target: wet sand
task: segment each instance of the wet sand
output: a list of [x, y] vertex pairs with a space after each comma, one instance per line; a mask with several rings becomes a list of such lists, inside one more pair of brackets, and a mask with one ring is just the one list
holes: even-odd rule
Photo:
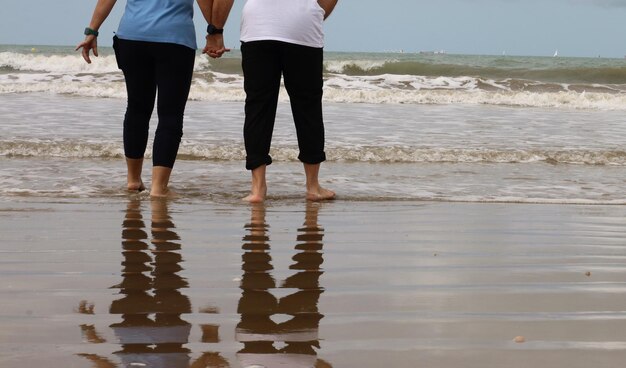
[[598, 206], [404, 202], [337, 202], [318, 205], [297, 201], [271, 201], [264, 206], [176, 201], [168, 203], [137, 196], [128, 198], [0, 201], [0, 368], [32, 367], [311, 367], [620, 367], [626, 360], [626, 206]]

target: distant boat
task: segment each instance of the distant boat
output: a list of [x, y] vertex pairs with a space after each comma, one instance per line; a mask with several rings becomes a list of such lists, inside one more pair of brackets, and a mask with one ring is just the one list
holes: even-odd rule
[[553, 56], [554, 57], [558, 57], [558, 50], [556, 50]]
[[419, 54], [424, 55], [445, 55], [446, 53], [446, 51], [444, 50], [438, 50], [434, 51], [419, 51]]

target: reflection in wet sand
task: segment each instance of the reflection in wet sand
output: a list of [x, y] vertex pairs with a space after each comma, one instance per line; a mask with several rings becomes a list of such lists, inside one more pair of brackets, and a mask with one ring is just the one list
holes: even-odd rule
[[[168, 212], [167, 201], [159, 200], [151, 200], [151, 236], [149, 240], [141, 209], [141, 201], [133, 200], [128, 203], [122, 231], [122, 282], [111, 287], [119, 290], [121, 298], [113, 301], [109, 309], [109, 314], [121, 316], [121, 321], [110, 326], [121, 348], [113, 354], [121, 361], [120, 367], [138, 366], [163, 368], [228, 367], [227, 363], [218, 353], [203, 353], [198, 360], [191, 362], [189, 349], [185, 347], [189, 340], [192, 325], [182, 317], [193, 312], [189, 298], [180, 291], [189, 288], [187, 280], [178, 273], [183, 270], [180, 238], [175, 230], [175, 226]], [[93, 325], [82, 325], [81, 329], [86, 340], [92, 343], [101, 343], [106, 342], [98, 333]], [[203, 332], [202, 342], [210, 343], [219, 341], [217, 331], [219, 326], [209, 325], [201, 325]], [[80, 354], [94, 363], [95, 367], [102, 368], [118, 366], [110, 359], [92, 354]], [[83, 302], [79, 307], [86, 314], [93, 313], [93, 305]]]
[[120, 357], [124, 366], [138, 363], [152, 366], [175, 367], [187, 367], [189, 360], [188, 351], [184, 346], [188, 341], [191, 325], [182, 319], [181, 315], [191, 313], [191, 305], [188, 298], [179, 291], [188, 287], [188, 282], [177, 273], [182, 270], [179, 238], [174, 230], [175, 226], [167, 212], [167, 202], [155, 200], [152, 204], [152, 241], [153, 249], [149, 250], [141, 240], [143, 236], [140, 228], [132, 227], [137, 219], [130, 219], [129, 227], [124, 230], [122, 282], [112, 288], [119, 288], [123, 297], [113, 302], [109, 310], [111, 314], [121, 315], [122, 321], [111, 326], [119, 342], [122, 346], [122, 350], [114, 353]]
[[[238, 307], [238, 312], [241, 318], [236, 330], [236, 339], [245, 346], [237, 354], [238, 359], [243, 367], [288, 367], [292, 368], [305, 367], [332, 367], [316, 357], [319, 346], [319, 324], [323, 316], [318, 309], [318, 303], [323, 290], [320, 284], [321, 268], [323, 261], [323, 230], [318, 224], [319, 203], [307, 203], [304, 225], [298, 231], [297, 243], [295, 247], [297, 253], [292, 257], [293, 263], [289, 268], [295, 272], [280, 283], [272, 276], [273, 267], [270, 251], [269, 226], [266, 222], [266, 210], [264, 205], [251, 206], [251, 222], [245, 226], [248, 232], [244, 238], [242, 262], [243, 274], [240, 287], [242, 292]], [[273, 293], [284, 295], [287, 290], [287, 295], [278, 298]]]

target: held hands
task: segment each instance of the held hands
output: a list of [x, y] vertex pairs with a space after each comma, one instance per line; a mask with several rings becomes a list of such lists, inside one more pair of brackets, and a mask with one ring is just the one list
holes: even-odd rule
[[[206, 38], [206, 45], [202, 52], [213, 58], [219, 58], [226, 52], [232, 51], [224, 46], [223, 35], [219, 34], [209, 35]], [[90, 51], [93, 51], [94, 56], [98, 57], [97, 38], [93, 35], [88, 35], [83, 42], [77, 45], [76, 50], [82, 49], [81, 53], [85, 61], [90, 64], [91, 62], [90, 55]]]
[[90, 50], [93, 50], [93, 55], [98, 57], [97, 41], [97, 37], [93, 35], [86, 36], [84, 41], [77, 45], [75, 51], [82, 49], [81, 53], [82, 53], [83, 58], [87, 63], [91, 64], [90, 54]]
[[225, 52], [229, 52], [232, 50], [225, 48], [224, 43], [223, 34], [214, 34], [212, 35], [206, 35], [206, 45], [204, 49], [203, 48], [203, 53], [207, 55], [212, 58], [220, 58]]

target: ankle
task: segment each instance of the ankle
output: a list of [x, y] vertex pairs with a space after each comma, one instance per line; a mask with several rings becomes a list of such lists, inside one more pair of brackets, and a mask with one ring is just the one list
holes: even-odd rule
[[155, 195], [166, 193], [169, 191], [168, 185], [156, 182], [157, 183], [153, 182], [151, 188], [151, 194], [157, 194]]
[[267, 191], [267, 187], [266, 183], [253, 183], [251, 187], [251, 192], [256, 193], [264, 193]]
[[307, 192], [318, 192], [322, 188], [319, 182], [307, 182], [306, 184], [306, 188]]
[[163, 198], [166, 197], [172, 197], [174, 193], [167, 187], [152, 187], [151, 189], [150, 196], [153, 197]]
[[137, 190], [141, 191], [145, 189], [145, 187], [141, 179], [137, 180], [128, 180], [127, 183], [127, 189], [130, 190]]

